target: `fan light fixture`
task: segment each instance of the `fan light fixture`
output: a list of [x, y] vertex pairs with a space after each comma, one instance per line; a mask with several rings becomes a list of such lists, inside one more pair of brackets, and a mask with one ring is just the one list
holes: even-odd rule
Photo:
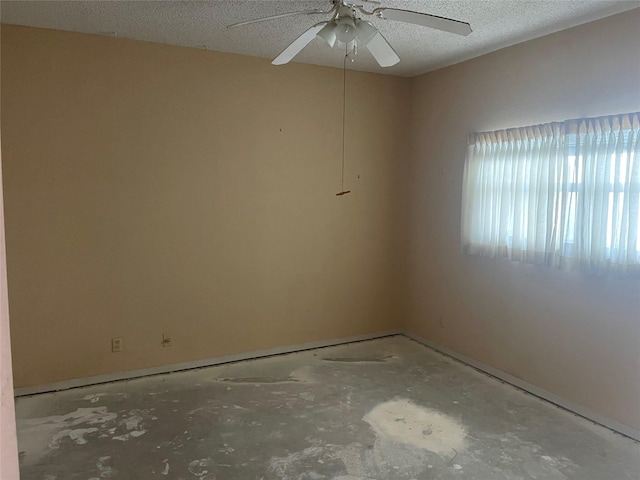
[[[324, 26], [316, 35], [325, 40], [330, 47], [334, 47], [338, 39], [344, 43], [348, 43], [356, 39], [360, 45], [365, 46], [373, 39], [378, 31], [370, 22], [358, 19], [354, 21], [355, 26], [351, 31], [351, 25], [347, 23], [347, 27], [341, 26], [332, 21], [328, 22]], [[344, 30], [349, 30], [347, 35]]]
[[356, 36], [358, 40], [361, 45], [366, 46], [374, 37], [378, 32], [378, 31], [370, 22], [362, 20], [356, 20]]
[[330, 47], [334, 47], [337, 39], [336, 30], [336, 23], [329, 21], [316, 35], [323, 39], [328, 43]]
[[350, 42], [354, 40], [356, 36], [356, 28], [354, 18], [346, 16], [338, 18], [335, 22], [336, 27], [335, 29], [335, 33], [338, 40], [344, 43]]

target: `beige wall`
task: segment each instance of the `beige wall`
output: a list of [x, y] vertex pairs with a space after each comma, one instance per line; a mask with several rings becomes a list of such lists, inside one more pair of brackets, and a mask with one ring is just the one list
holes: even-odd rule
[[4, 214], [2, 196], [2, 164], [0, 160], [0, 424], [3, 428], [0, 428], [0, 478], [4, 480], [18, 480], [19, 476], [17, 443], [15, 422], [14, 391], [13, 387], [11, 353], [10, 330], [8, 310], [5, 246], [4, 233]]
[[[396, 207], [398, 176], [397, 160], [407, 158], [408, 79], [348, 72], [346, 186], [353, 194], [335, 197], [340, 188], [342, 70], [303, 65], [272, 67], [269, 60], [104, 37], [9, 26], [2, 27], [2, 112], [9, 283], [16, 387], [20, 387], [390, 329], [398, 323], [394, 302], [397, 282]], [[110, 338], [121, 335], [125, 351], [111, 354]], [[161, 333], [172, 333], [174, 346], [162, 349]]]
[[407, 329], [634, 428], [640, 428], [640, 288], [639, 282], [606, 280], [539, 267], [523, 266], [506, 261], [466, 256], [460, 252], [460, 212], [462, 176], [468, 133], [578, 117], [640, 111], [640, 10], [635, 10], [486, 55], [486, 56], [413, 79], [413, 145], [408, 202], [408, 306]]

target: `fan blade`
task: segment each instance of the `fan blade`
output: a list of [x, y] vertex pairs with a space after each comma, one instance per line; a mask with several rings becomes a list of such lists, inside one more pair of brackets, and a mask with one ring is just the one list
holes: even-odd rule
[[320, 22], [307, 30], [303, 33], [295, 40], [281, 53], [272, 61], [272, 65], [282, 65], [287, 63], [293, 59], [298, 53], [314, 39], [317, 34], [328, 22]]
[[446, 18], [412, 11], [389, 8], [377, 8], [372, 13], [377, 15], [384, 19], [399, 21], [436, 29], [464, 36], [468, 35], [473, 31], [468, 23]]
[[261, 18], [240, 22], [233, 24], [227, 26], [227, 28], [232, 28], [252, 24], [261, 22], [271, 20], [293, 16], [302, 15], [321, 14], [325, 14], [329, 13], [334, 9], [326, 11], [319, 9], [315, 9], [313, 10], [299, 11], [280, 14]]
[[400, 58], [380, 32], [377, 32], [366, 46], [381, 67], [389, 67], [397, 64], [400, 60]]

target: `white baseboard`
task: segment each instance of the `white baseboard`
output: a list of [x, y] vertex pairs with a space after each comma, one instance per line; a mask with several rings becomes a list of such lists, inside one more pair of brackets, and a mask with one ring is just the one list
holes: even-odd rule
[[47, 384], [14, 389], [14, 396], [18, 397], [58, 391], [99, 384], [179, 371], [218, 365], [233, 362], [289, 353], [350, 343], [397, 335], [401, 334], [401, 330], [389, 330], [382, 332], [352, 336], [335, 339], [318, 341], [301, 344], [243, 353], [201, 360], [135, 370], [74, 379]]
[[640, 442], [640, 431], [629, 426], [603, 416], [590, 410], [583, 406], [570, 401], [563, 398], [495, 368], [443, 346], [407, 331], [401, 330], [403, 335], [416, 341], [421, 344], [464, 364], [507, 383], [535, 396], [609, 429]]

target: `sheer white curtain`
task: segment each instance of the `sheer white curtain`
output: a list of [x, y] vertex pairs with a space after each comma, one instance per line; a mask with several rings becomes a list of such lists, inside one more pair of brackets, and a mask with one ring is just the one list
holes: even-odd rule
[[465, 168], [463, 188], [462, 237], [463, 248], [467, 253], [506, 258], [516, 261], [554, 266], [566, 269], [578, 268], [598, 274], [612, 272], [640, 276], [640, 114], [632, 114], [584, 119], [471, 135]]

